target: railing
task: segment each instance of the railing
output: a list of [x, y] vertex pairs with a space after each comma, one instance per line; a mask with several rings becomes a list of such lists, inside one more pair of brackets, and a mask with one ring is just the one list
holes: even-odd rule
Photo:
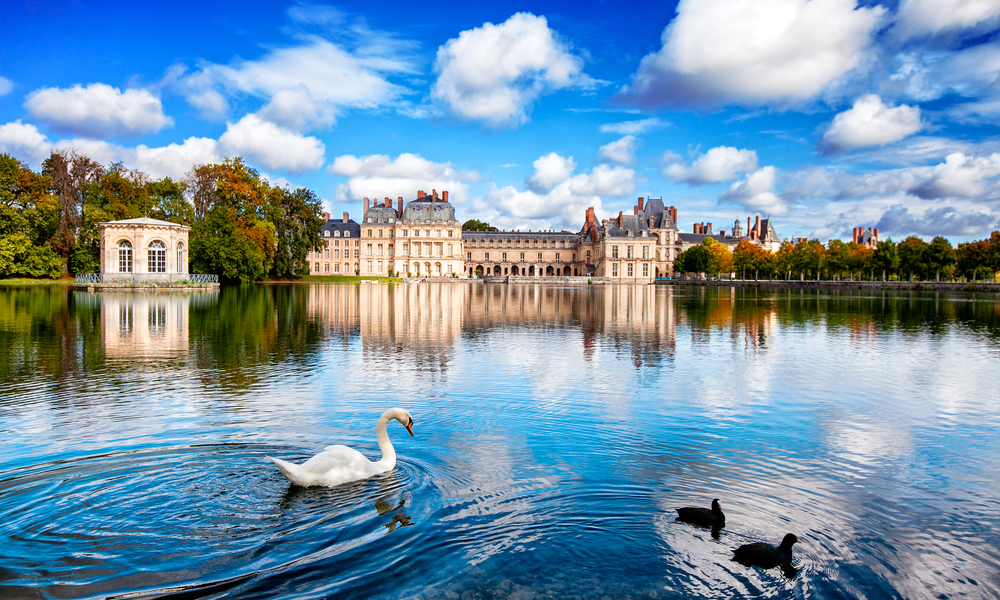
[[187, 283], [196, 284], [215, 284], [219, 283], [218, 275], [212, 274], [184, 274], [173, 275], [173, 279], [167, 279], [161, 274], [115, 274], [93, 273], [76, 273], [75, 282], [79, 284], [127, 284], [131, 285], [164, 283], [179, 284]]

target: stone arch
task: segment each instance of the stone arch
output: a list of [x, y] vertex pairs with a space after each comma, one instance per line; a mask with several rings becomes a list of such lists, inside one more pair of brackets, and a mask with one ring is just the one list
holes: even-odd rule
[[495, 276], [500, 276], [501, 274], [501, 267], [500, 265], [496, 265], [493, 270]]
[[546, 276], [553, 276], [554, 272], [553, 268], [551, 265], [546, 268], [545, 273]]
[[568, 266], [566, 266], [563, 270], [564, 277], [565, 276], [570, 276], [571, 274], [571, 268]]
[[534, 265], [528, 267], [528, 276], [534, 276], [536, 272], [536, 269]]
[[441, 276], [442, 274], [442, 265], [439, 261], [434, 264], [434, 275], [437, 276]]
[[477, 265], [475, 268], [475, 275], [480, 278], [483, 276], [484, 271], [484, 267], [481, 265]]
[[413, 272], [415, 276], [420, 276], [420, 271], [421, 273], [420, 267], [420, 263], [418, 262], [414, 262], [413, 265]]
[[514, 277], [519, 275], [519, 270], [518, 266], [515, 265], [511, 267], [511, 273]]

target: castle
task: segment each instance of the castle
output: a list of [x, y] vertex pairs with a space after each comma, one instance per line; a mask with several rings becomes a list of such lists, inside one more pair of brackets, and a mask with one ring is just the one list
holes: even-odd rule
[[326, 212], [318, 250], [308, 252], [312, 275], [346, 275], [466, 278], [483, 277], [591, 277], [626, 283], [649, 283], [658, 277], [672, 276], [675, 258], [681, 252], [710, 238], [733, 249], [745, 239], [774, 252], [781, 244], [770, 220], [757, 217], [752, 226], [748, 217], [745, 237], [738, 218], [730, 235], [712, 233], [712, 224], [697, 223], [689, 235], [678, 231], [676, 207], [664, 205], [662, 199], [639, 198], [630, 216], [621, 212], [617, 217], [598, 221], [593, 207], [587, 209], [581, 231], [463, 231], [446, 191], [426, 194], [420, 189], [415, 200], [406, 203], [398, 196], [395, 208], [388, 196], [381, 202], [364, 198], [364, 215], [360, 223], [351, 220], [345, 211], [342, 220], [332, 220]]

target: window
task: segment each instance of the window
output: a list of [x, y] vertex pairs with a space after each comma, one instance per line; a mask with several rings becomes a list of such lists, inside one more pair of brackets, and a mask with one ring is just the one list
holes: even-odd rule
[[329, 273], [330, 271], [330, 264], [328, 263], [324, 263], [324, 272]]
[[383, 230], [379, 229], [381, 230], [378, 230], [378, 237], [383, 237]]
[[368, 232], [368, 237], [371, 238], [373, 237], [373, 230], [369, 229]]
[[627, 276], [629, 277], [633, 277], [633, 264], [628, 262], [627, 267]]
[[403, 237], [408, 237], [408, 230], [404, 230], [402, 231]]
[[502, 261], [505, 262], [507, 261], [507, 253], [502, 253]]
[[618, 258], [618, 246], [613, 244], [612, 249], [612, 258]]
[[486, 252], [485, 255], [484, 261], [488, 261], [490, 260], [489, 256], [489, 252]]
[[[454, 237], [453, 235], [454, 231], [452, 230], [448, 230], [448, 237]], [[450, 265], [449, 267], [449, 272], [450, 270]]]
[[644, 259], [648, 259], [649, 257], [649, 246], [643, 246], [643, 254], [642, 258]]
[[367, 266], [367, 273], [371, 274], [373, 268], [372, 261], [367, 261], [366, 268]]
[[586, 258], [591, 258], [591, 252], [592, 251], [588, 250], [586, 252]]
[[333, 258], [337, 259], [340, 258], [340, 250], [338, 249], [334, 249], [334, 253]]
[[314, 266], [314, 272], [318, 273], [320, 269], [320, 267], [319, 263], [315, 263]]
[[643, 270], [643, 277], [648, 277], [649, 275], [649, 264], [647, 263], [643, 263], [642, 268], [643, 266], [642, 272]]
[[576, 262], [576, 253], [572, 253], [572, 257], [571, 260], [572, 262]]
[[148, 260], [147, 271], [151, 273], [166, 273], [166, 248], [163, 242], [159, 241], [152, 241], [148, 248]]
[[378, 256], [382, 256], [383, 254], [383, 244], [378, 244], [377, 247], [377, 254]]
[[389, 256], [393, 256], [393, 244], [389, 244], [388, 247], [388, 254]]
[[130, 242], [126, 241], [120, 241], [118, 247], [118, 254], [119, 268], [118, 272], [123, 273], [131, 273], [133, 269], [132, 266], [132, 246]]
[[473, 253], [469, 252], [467, 254], [467, 260], [470, 261], [472, 260], [472, 254]]
[[630, 259], [634, 258], [634, 246], [628, 244], [627, 249], [627, 258]]
[[360, 250], [355, 250], [354, 253], [354, 257], [355, 259], [359, 259], [360, 257]]
[[402, 254], [408, 254], [409, 250], [409, 246], [408, 243], [404, 243], [402, 247]]
[[560, 262], [560, 253], [556, 253], [555, 256], [555, 260], [556, 262]]
[[414, 230], [414, 237], [419, 237], [420, 231], [421, 230]]
[[182, 273], [186, 272], [186, 266], [183, 258], [184, 250], [184, 246], [182, 241], [177, 244], [177, 262], [176, 264], [178, 273]]
[[329, 259], [330, 257], [330, 251], [329, 249], [325, 249], [324, 252], [324, 258]]
[[435, 237], [439, 237], [438, 238], [442, 237], [441, 232], [441, 230], [435, 230]]
[[452, 256], [453, 254], [453, 245], [451, 244], [447, 244], [446, 247], [446, 252], [447, 256]]
[[326, 237], [330, 237], [330, 233], [329, 230], [324, 230], [323, 234], [325, 238]]
[[612, 267], [612, 276], [617, 278], [618, 274], [618, 264], [613, 262]]
[[350, 237], [350, 231], [344, 231], [344, 237]]
[[525, 254], [526, 253], [522, 252], [520, 254], [520, 261], [523, 262], [525, 261]]
[[370, 244], [366, 244], [366, 255], [371, 256], [373, 253], [373, 245], [369, 243]]
[[333, 269], [334, 273], [339, 273], [340, 271], [340, 263], [336, 263], [333, 265]]
[[542, 260], [542, 253], [540, 252], [538, 253], [537, 254], [537, 262], [541, 262]]
[[[340, 237], [341, 233], [340, 231], [334, 231], [334, 237]], [[339, 244], [339, 241], [335, 242], [338, 244]]]

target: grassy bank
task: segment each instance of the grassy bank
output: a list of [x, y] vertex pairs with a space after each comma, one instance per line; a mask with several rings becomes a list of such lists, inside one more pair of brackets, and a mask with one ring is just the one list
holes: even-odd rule
[[38, 278], [16, 278], [0, 279], [0, 285], [73, 285], [74, 279], [70, 276], [59, 278], [60, 279]]

